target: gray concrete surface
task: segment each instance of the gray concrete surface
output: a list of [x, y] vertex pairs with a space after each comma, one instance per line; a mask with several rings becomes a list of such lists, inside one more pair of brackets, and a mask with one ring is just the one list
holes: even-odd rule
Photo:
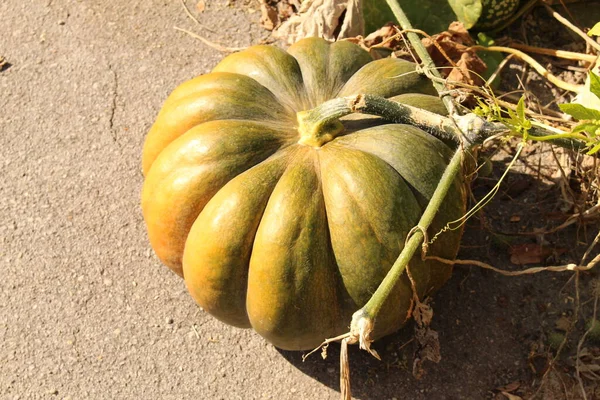
[[[178, 83], [209, 70], [223, 55], [173, 29], [175, 25], [196, 30], [177, 1], [80, 1], [52, 0], [29, 2], [6, 0], [0, 2], [0, 54], [12, 65], [0, 73], [0, 399], [235, 399], [338, 398], [335, 392], [302, 373], [253, 332], [228, 328], [197, 309], [181, 280], [158, 263], [149, 248], [138, 203], [141, 186], [140, 153], [145, 134], [166, 96]], [[247, 46], [263, 34], [252, 22], [259, 16], [218, 0], [209, 2], [202, 20], [222, 34], [205, 34], [231, 46]]]

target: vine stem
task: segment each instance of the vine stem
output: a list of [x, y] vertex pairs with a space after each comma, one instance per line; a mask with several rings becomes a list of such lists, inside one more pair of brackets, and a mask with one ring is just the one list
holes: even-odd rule
[[[314, 109], [299, 112], [297, 118], [302, 138], [301, 143], [317, 147], [330, 140], [336, 135], [341, 133], [341, 129], [332, 129], [342, 116], [354, 113], [359, 113], [379, 116], [390, 122], [409, 124], [420, 128], [442, 140], [449, 140], [467, 147], [481, 143], [488, 138], [503, 133], [508, 133], [521, 137], [519, 133], [510, 133], [508, 127], [501, 123], [488, 121], [483, 118], [471, 113], [460, 116], [448, 117], [415, 107], [399, 103], [377, 96], [365, 94], [359, 94], [326, 101]], [[563, 147], [576, 150], [584, 148], [587, 138], [577, 134], [560, 134], [537, 127], [533, 127], [529, 130], [528, 139], [536, 141], [550, 141], [554, 144]]]
[[533, 53], [541, 54], [564, 59], [579, 61], [584, 61], [593, 64], [598, 60], [599, 56], [588, 54], [568, 51], [531, 46], [515, 42], [511, 42], [508, 46], [509, 48], [518, 49], [523, 51], [527, 51]]
[[547, 11], [551, 15], [560, 22], [582, 38], [584, 40], [592, 47], [598, 51], [600, 51], [600, 45], [576, 26], [567, 19], [553, 9], [548, 4], [543, 4]]
[[406, 35], [422, 63], [422, 67], [426, 76], [433, 76], [440, 79], [432, 80], [433, 84], [450, 115], [460, 115], [451, 95], [449, 94], [445, 84], [440, 75], [433, 60], [422, 43], [419, 37], [414, 31], [412, 24], [400, 6], [398, 0], [386, 0], [387, 3], [403, 30], [406, 31]]
[[473, 46], [469, 48], [476, 51], [488, 51], [508, 53], [518, 57], [524, 61], [532, 67], [541, 75], [554, 85], [562, 89], [577, 93], [580, 93], [584, 87], [584, 85], [571, 84], [562, 80], [551, 73], [534, 59], [530, 56], [520, 50], [508, 47], [498, 46]]

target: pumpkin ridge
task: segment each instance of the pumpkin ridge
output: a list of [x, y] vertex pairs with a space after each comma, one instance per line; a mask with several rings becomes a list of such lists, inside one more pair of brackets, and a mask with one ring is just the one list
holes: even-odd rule
[[[146, 174], [160, 153], [173, 141], [194, 127], [202, 123], [219, 120], [236, 119], [282, 121], [295, 121], [294, 111], [284, 106], [273, 93], [256, 81], [243, 75], [230, 73], [218, 73], [214, 83], [205, 76], [196, 79], [196, 85], [192, 85], [189, 93], [184, 90], [176, 94], [173, 99], [167, 100], [158, 115], [148, 134], [143, 147], [142, 162], [144, 175]], [[257, 103], [257, 97], [263, 100]]]
[[183, 268], [186, 285], [192, 296], [205, 310], [218, 319], [234, 326], [246, 328], [250, 327], [246, 306], [246, 300], [248, 289], [248, 277], [253, 245], [257, 230], [272, 192], [288, 165], [286, 158], [290, 155], [289, 151], [278, 153], [238, 175], [221, 188], [208, 202], [193, 224], [185, 244]]
[[[337, 294], [338, 302], [340, 309], [340, 319], [349, 320], [351, 316], [359, 307], [359, 306], [354, 300], [348, 292], [343, 280], [339, 267], [331, 238], [331, 227], [330, 227], [326, 200], [325, 199], [324, 183], [322, 174], [321, 155], [321, 151], [316, 150], [315, 168], [320, 184], [322, 202], [325, 212], [325, 222], [327, 229], [327, 249], [335, 263], [335, 267], [337, 272], [336, 277], [335, 289]], [[339, 333], [343, 333], [343, 328]], [[349, 314], [346, 316], [343, 314]]]
[[[380, 159], [397, 171], [406, 183], [413, 191], [417, 200], [425, 206], [435, 189], [452, 151], [447, 145], [418, 128], [409, 125], [399, 124], [385, 124], [369, 127], [362, 130], [359, 134], [353, 133], [337, 138], [336, 144], [346, 148], [358, 150], [371, 154]], [[424, 152], [441, 156], [424, 164], [419, 157], [413, 157]], [[399, 158], [399, 154], [403, 154], [403, 158]], [[385, 147], [380, 145], [386, 143]]]
[[[419, 92], [427, 94], [437, 94], [430, 80], [416, 72], [416, 65], [408, 61], [395, 58], [383, 58], [369, 63], [360, 68], [345, 84], [336, 96], [341, 97], [353, 95], [361, 93], [379, 96], [387, 98], [410, 92]], [[373, 79], [374, 75], [378, 79]]]
[[[180, 101], [185, 98], [189, 99], [203, 92], [221, 92], [226, 91], [232, 94], [245, 94], [245, 89], [264, 91], [283, 108], [285, 109], [285, 105], [281, 104], [273, 92], [252, 78], [242, 74], [229, 72], [211, 72], [210, 74], [200, 75], [188, 80], [173, 90], [164, 102], [159, 113], [164, 112], [164, 109], [169, 107], [173, 104]], [[294, 112], [290, 109], [286, 109], [289, 114]], [[255, 87], [246, 88], [247, 85]]]
[[327, 100], [334, 98], [336, 94], [344, 85], [359, 69], [373, 60], [369, 53], [357, 46], [348, 42], [340, 41], [331, 43], [318, 38], [308, 38], [293, 44], [287, 52], [295, 58], [300, 68], [307, 101], [302, 110], [315, 107]]
[[[403, 239], [419, 217], [420, 208], [398, 172], [375, 156], [355, 149], [336, 148], [333, 144], [322, 149], [323, 156], [327, 153], [327, 159], [322, 164], [324, 172], [325, 203], [328, 217], [333, 217], [329, 226], [333, 248], [343, 281], [354, 302], [361, 306], [369, 299], [369, 290], [375, 290], [391, 266], [404, 244]], [[376, 194], [371, 185], [382, 188], [378, 181], [394, 177], [395, 182], [387, 182], [390, 190]], [[370, 207], [384, 206], [386, 208], [366, 210], [363, 201], [372, 201], [378, 199], [378, 203], [368, 203]], [[357, 175], [340, 175], [348, 169], [366, 171]], [[358, 198], [354, 193], [359, 194], [363, 192], [363, 199]], [[345, 160], [339, 155], [345, 151]], [[380, 224], [381, 228], [375, 227], [374, 223]], [[353, 189], [356, 184], [362, 185]]]
[[[423, 197], [423, 194], [419, 192], [417, 188], [416, 188], [408, 182], [406, 180], [399, 170], [391, 164], [386, 159], [381, 157], [377, 154], [373, 152], [369, 152], [368, 150], [361, 149], [358, 147], [348, 147], [354, 149], [373, 156], [377, 158], [387, 165], [396, 172], [405, 184], [410, 190], [417, 202], [421, 203], [420, 199]], [[421, 205], [421, 210], [423, 211], [425, 207]], [[385, 143], [385, 139], [380, 142]]]
[[[337, 285], [339, 273], [332, 252], [323, 251], [330, 245], [325, 236], [327, 228], [320, 180], [314, 165], [315, 151], [298, 145], [298, 152], [288, 159], [289, 165], [270, 197], [256, 234], [250, 262], [247, 302], [248, 316], [253, 328], [277, 346], [284, 349], [310, 348], [319, 344], [324, 338], [338, 333], [348, 322], [340, 319], [339, 289]], [[297, 179], [302, 179], [303, 185], [297, 185]]]
[[[259, 123], [252, 121], [249, 125], [237, 124], [232, 121], [213, 121], [196, 127], [174, 141], [160, 154], [147, 175], [142, 194], [142, 210], [147, 224], [150, 240], [159, 258], [178, 274], [182, 275], [181, 262], [186, 236], [197, 217], [204, 207], [216, 193], [232, 179], [250, 168], [279, 153], [283, 147], [288, 147], [294, 143], [277, 136], [281, 132], [266, 129]], [[255, 136], [249, 139], [247, 132], [241, 133], [235, 130], [238, 142], [234, 141], [231, 135], [227, 137], [228, 141], [223, 141], [224, 137], [219, 136], [220, 132], [250, 127]], [[178, 177], [186, 177], [189, 182], [177, 181]], [[192, 177], [184, 172], [195, 171], [197, 173]], [[206, 138], [206, 150], [201, 144]], [[247, 143], [251, 144], [250, 150]]]
[[[229, 72], [247, 76], [272, 92], [280, 102], [296, 112], [306, 108], [309, 104], [299, 64], [293, 56], [277, 47], [265, 45], [256, 45], [237, 53], [230, 54], [215, 66], [212, 72]], [[298, 78], [294, 83], [293, 78]]]
[[[382, 233], [377, 230], [371, 223], [370, 219], [363, 207], [357, 207], [353, 209], [358, 210], [358, 211], [365, 221], [368, 221], [368, 225], [373, 235], [382, 246], [385, 246], [385, 240], [383, 240]], [[401, 174], [384, 160], [374, 154], [358, 149], [352, 149], [366, 155], [375, 157], [388, 167], [390, 170], [395, 172], [399, 179], [403, 182], [408, 186], [404, 180]], [[362, 203], [353, 196], [349, 195], [352, 199], [354, 204], [359, 205]], [[399, 250], [403, 248], [404, 244], [403, 243]], [[334, 172], [338, 176], [339, 178], [339, 174]]]

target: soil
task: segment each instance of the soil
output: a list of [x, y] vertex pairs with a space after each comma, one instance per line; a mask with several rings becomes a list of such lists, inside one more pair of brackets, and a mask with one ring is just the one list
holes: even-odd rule
[[[182, 81], [209, 71], [224, 55], [172, 27], [191, 29], [214, 41], [234, 48], [257, 43], [265, 36], [251, 3], [207, 1], [200, 23], [219, 32], [204, 31], [187, 18], [179, 2], [155, 0], [140, 2], [47, 0], [35, 3], [7, 0], [0, 3], [0, 56], [6, 60], [0, 68], [0, 341], [0, 399], [338, 399], [339, 346], [330, 345], [325, 361], [316, 353], [302, 363], [302, 353], [279, 351], [251, 331], [227, 327], [199, 309], [187, 293], [184, 282], [161, 265], [149, 248], [139, 205], [141, 184], [140, 157], [144, 137], [167, 94]], [[414, 348], [412, 325], [374, 345], [382, 362], [353, 347], [350, 352], [352, 390], [356, 399], [469, 399], [504, 398], [500, 391], [527, 398], [537, 390], [555, 352], [550, 345], [570, 322], [579, 300], [579, 316], [565, 348], [547, 375], [540, 399], [581, 398], [573, 364], [577, 343], [593, 310], [596, 274], [547, 273], [512, 278], [475, 267], [457, 267], [451, 281], [434, 297], [432, 326], [439, 334], [442, 358], [439, 364], [425, 363], [426, 374], [420, 381], [411, 376]], [[522, 234], [556, 226], [576, 211], [563, 194], [565, 186], [548, 145], [528, 147], [527, 165], [520, 161], [484, 212], [468, 222], [459, 258], [480, 260], [506, 270], [524, 269], [511, 262], [510, 246], [542, 244], [552, 249], [542, 261], [550, 265], [578, 262], [598, 231], [597, 223], [574, 224], [553, 234]], [[474, 182], [473, 193], [479, 199], [494, 186], [515, 151], [510, 144], [484, 149], [494, 164], [493, 173]], [[589, 398], [600, 398], [591, 375], [582, 379]], [[600, 349], [589, 339], [582, 345], [592, 356]], [[570, 189], [577, 194], [577, 174], [571, 173]], [[596, 362], [588, 355], [586, 363], [592, 371]]]

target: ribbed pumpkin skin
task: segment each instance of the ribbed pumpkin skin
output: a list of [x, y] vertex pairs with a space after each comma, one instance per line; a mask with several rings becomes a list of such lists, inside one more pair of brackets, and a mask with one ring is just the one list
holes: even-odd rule
[[[313, 348], [324, 339], [347, 331], [351, 315], [369, 299], [401, 251], [408, 231], [416, 224], [452, 153], [443, 143], [413, 126], [384, 124], [378, 119], [350, 116], [343, 120], [346, 132], [317, 149], [300, 144], [295, 112], [311, 109], [328, 99], [360, 93], [379, 95], [439, 111], [437, 99], [419, 93], [431, 93], [430, 83], [414, 72], [414, 64], [395, 59], [372, 61], [368, 54], [351, 42], [328, 43], [320, 39], [304, 39], [285, 51], [269, 46], [256, 46], [227, 57], [210, 73], [179, 86], [166, 101], [146, 139], [143, 156], [144, 185], [141, 203], [151, 244], [161, 261], [183, 277], [192, 296], [205, 310], [226, 323], [240, 327], [251, 327], [279, 348], [297, 350]], [[376, 320], [376, 338], [394, 332], [406, 321], [412, 294], [407, 278], [403, 277]], [[449, 266], [423, 261], [416, 255], [410, 266], [421, 296], [440, 287], [451, 274]], [[448, 222], [461, 216], [465, 208], [461, 183], [457, 181], [431, 231], [436, 232]], [[454, 231], [442, 235], [431, 247], [429, 253], [451, 258], [455, 257], [462, 232]]]

